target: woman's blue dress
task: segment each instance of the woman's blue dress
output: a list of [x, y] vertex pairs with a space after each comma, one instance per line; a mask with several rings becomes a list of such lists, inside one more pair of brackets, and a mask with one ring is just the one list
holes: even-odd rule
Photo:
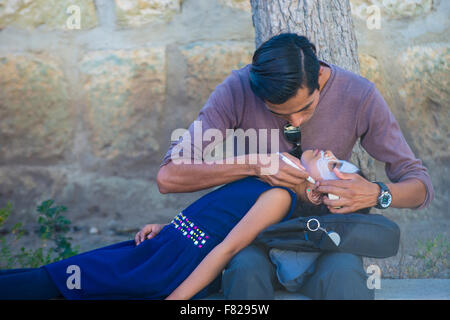
[[[255, 177], [247, 177], [222, 186], [195, 201], [174, 218], [171, 223], [164, 227], [156, 237], [145, 241], [137, 246], [133, 239], [90, 251], [53, 263], [43, 266], [48, 272], [63, 296], [68, 299], [164, 299], [187, 278], [209, 252], [226, 237], [231, 230], [255, 203], [260, 194], [273, 187]], [[80, 273], [80, 288], [69, 289], [67, 283], [73, 272], [71, 265], [78, 266]], [[292, 214], [296, 201], [296, 194], [288, 188], [280, 187], [289, 191], [292, 199], [290, 210], [285, 219]], [[200, 298], [198, 293], [195, 298]]]

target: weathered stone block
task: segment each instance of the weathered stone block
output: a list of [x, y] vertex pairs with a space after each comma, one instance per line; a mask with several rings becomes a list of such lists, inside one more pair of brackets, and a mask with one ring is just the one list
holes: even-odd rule
[[192, 104], [198, 105], [198, 111], [204, 104], [215, 87], [223, 81], [230, 73], [234, 69], [239, 69], [250, 63], [255, 49], [253, 43], [203, 42], [197, 42], [185, 46], [180, 49], [185, 58], [187, 66], [186, 85], [186, 89], [187, 95]]
[[157, 139], [160, 123], [160, 115], [165, 99], [166, 82], [165, 47], [130, 50], [106, 51], [98, 51], [87, 53], [83, 58], [80, 64], [83, 81], [83, 86], [87, 95], [87, 105], [85, 120], [89, 131], [90, 141], [94, 154], [98, 157], [111, 160], [119, 157], [134, 158], [148, 155], [155, 151], [159, 151], [160, 147]]
[[244, 11], [250, 13], [251, 13], [251, 7], [250, 0], [219, 0], [219, 3], [226, 6]]
[[384, 84], [384, 80], [382, 76], [381, 66], [376, 58], [372, 56], [365, 54], [359, 54], [358, 58], [360, 63], [360, 74], [364, 77], [373, 82], [379, 90]]
[[[115, 176], [105, 176], [94, 173], [75, 172], [71, 172], [67, 174], [67, 183], [60, 189], [57, 195], [58, 199], [71, 208], [72, 216], [75, 220], [96, 220], [104, 223], [104, 227], [112, 222], [104, 220], [114, 219], [117, 228], [122, 229], [126, 226], [138, 228], [144, 223], [158, 222], [163, 223], [176, 215], [182, 208], [173, 208], [179, 200], [178, 195], [160, 195], [155, 180], [141, 179], [137, 178], [131, 179]], [[189, 194], [181, 197], [190, 199], [194, 197]]]
[[19, 55], [9, 54], [0, 57], [0, 142], [0, 163], [10, 162], [37, 163], [44, 161], [54, 162], [62, 159], [65, 153], [71, 148], [74, 129], [73, 118], [68, 97], [68, 86], [60, 65], [55, 58], [45, 54], [27, 55]]
[[116, 10], [117, 24], [122, 27], [137, 27], [154, 22], [167, 22], [171, 20], [173, 16], [181, 11], [181, 0], [142, 0], [138, 1], [132, 0], [115, 0]]
[[387, 17], [391, 19], [399, 19], [420, 16], [430, 12], [433, 8], [433, 0], [350, 0], [353, 15], [361, 19], [366, 19], [375, 12], [367, 9], [371, 6], [376, 6], [380, 11], [382, 18]]
[[449, 78], [450, 70], [450, 50], [448, 44], [436, 44], [429, 46], [418, 46], [410, 47], [397, 58], [404, 81], [399, 90], [399, 94], [403, 99], [407, 125], [414, 134], [410, 135], [420, 153], [421, 158], [428, 160], [448, 163], [450, 156], [450, 152], [447, 145], [450, 137], [450, 108]]
[[[71, 26], [72, 17], [79, 13], [80, 29], [89, 29], [97, 25], [97, 21], [95, 4], [93, 0], [67, 0], [63, 1], [57, 0], [9, 0], [0, 2], [0, 30], [9, 25], [20, 28], [29, 29], [34, 29], [41, 26], [45, 29], [74, 30], [67, 27], [67, 20]], [[76, 6], [74, 11], [69, 7]]]
[[13, 213], [8, 220], [8, 225], [11, 226], [20, 221], [25, 224], [37, 222], [37, 216], [36, 207], [43, 201], [56, 198], [59, 190], [65, 186], [67, 182], [67, 175], [61, 170], [35, 166], [0, 166], [0, 209], [9, 201], [13, 206]]

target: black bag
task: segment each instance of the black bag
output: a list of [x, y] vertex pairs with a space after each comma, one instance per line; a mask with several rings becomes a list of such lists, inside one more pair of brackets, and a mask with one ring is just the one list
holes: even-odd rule
[[[329, 251], [350, 253], [366, 257], [381, 258], [391, 257], [396, 255], [399, 247], [400, 235], [400, 229], [396, 223], [379, 214], [371, 214], [353, 213], [351, 214], [329, 214], [318, 216], [300, 217], [277, 224], [271, 226], [259, 234], [255, 240], [256, 244], [261, 244], [270, 248], [274, 248], [297, 251]], [[340, 241], [338, 246], [320, 227], [329, 232], [334, 231], [339, 235]], [[317, 225], [317, 220], [321, 224], [319, 229]]]

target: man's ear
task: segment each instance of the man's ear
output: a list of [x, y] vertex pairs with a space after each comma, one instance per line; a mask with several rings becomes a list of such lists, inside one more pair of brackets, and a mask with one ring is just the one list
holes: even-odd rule
[[324, 66], [320, 65], [318, 77], [318, 87], [320, 91], [320, 85], [321, 81], [320, 81], [324, 73]]
[[323, 65], [320, 65], [319, 72], [319, 77], [323, 75], [324, 67]]

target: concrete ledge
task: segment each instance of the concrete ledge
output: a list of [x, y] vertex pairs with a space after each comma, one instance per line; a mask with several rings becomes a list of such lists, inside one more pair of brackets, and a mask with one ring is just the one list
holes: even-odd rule
[[[375, 289], [375, 299], [378, 300], [450, 300], [450, 279], [381, 279], [381, 289]], [[286, 291], [277, 291], [275, 295], [275, 300], [310, 300], [309, 298], [300, 294]], [[208, 297], [204, 300], [222, 300], [224, 299], [223, 295], [218, 293]]]
[[450, 279], [381, 279], [381, 289], [376, 291], [376, 300], [450, 300]]

